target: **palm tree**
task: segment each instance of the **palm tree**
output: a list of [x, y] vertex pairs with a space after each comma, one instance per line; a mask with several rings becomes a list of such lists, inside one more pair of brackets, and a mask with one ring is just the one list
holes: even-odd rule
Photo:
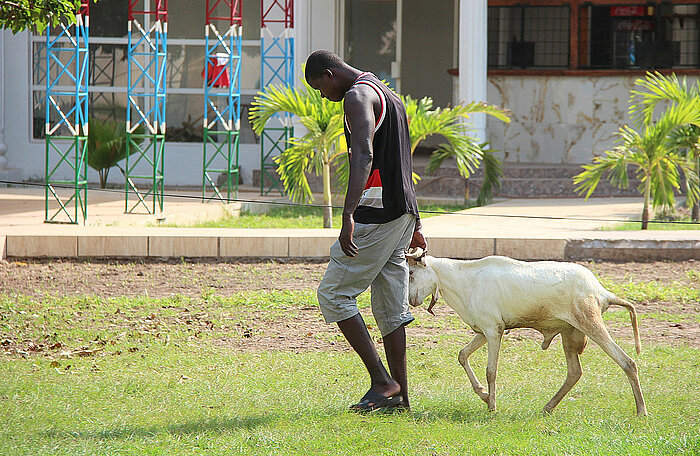
[[[593, 158], [593, 163], [583, 166], [584, 171], [573, 178], [578, 192], [585, 193], [587, 199], [593, 192], [604, 175], [614, 185], [620, 188], [627, 188], [629, 184], [628, 165], [636, 166], [636, 175], [641, 181], [639, 190], [643, 197], [642, 229], [646, 229], [650, 216], [650, 206], [674, 206], [674, 191], [680, 188], [679, 170], [684, 174], [688, 184], [688, 199], [692, 202], [696, 201], [700, 195], [698, 191], [698, 175], [693, 171], [692, 161], [675, 150], [674, 138], [680, 128], [689, 125], [700, 126], [700, 100], [695, 98], [681, 101], [668, 107], [655, 122], [649, 121], [638, 131], [626, 125], [620, 128], [617, 134], [619, 138], [619, 145], [601, 156]], [[639, 105], [634, 105], [630, 110], [631, 114], [641, 112]]]
[[[668, 76], [656, 73], [648, 73], [644, 79], [638, 79], [635, 83], [643, 89], [631, 91], [633, 103], [630, 110], [633, 119], [638, 126], [652, 121], [654, 112], [659, 104], [668, 103], [676, 104], [700, 97], [700, 81], [693, 86], [688, 86], [685, 77], [680, 81], [674, 73]], [[693, 125], [686, 125], [675, 130], [672, 134], [672, 142], [674, 149], [687, 156], [693, 161], [695, 174], [700, 175], [700, 127]], [[691, 219], [696, 222], [700, 220], [700, 207], [697, 200], [693, 204], [688, 201], [691, 206]], [[686, 191], [690, 183], [686, 180]]]
[[[107, 183], [109, 172], [112, 167], [117, 166], [120, 161], [126, 158], [127, 154], [127, 135], [123, 124], [108, 120], [101, 120], [90, 116], [89, 121], [89, 131], [87, 141], [87, 161], [89, 166], [99, 172], [98, 173], [101, 188], [105, 188]], [[143, 127], [139, 126], [135, 132], [137, 136], [143, 133]], [[144, 139], [132, 139], [140, 144]], [[130, 153], [134, 153], [137, 149], [131, 148]]]
[[[328, 101], [304, 81], [304, 90], [287, 87], [272, 88], [256, 97], [252, 104], [250, 116], [254, 131], [260, 134], [266, 122], [278, 112], [289, 112], [296, 115], [309, 132], [304, 137], [290, 139], [291, 146], [276, 158], [279, 174], [285, 188], [291, 199], [296, 202], [314, 201], [305, 173], [312, 172], [323, 175], [324, 213], [324, 227], [332, 227], [331, 184], [331, 169], [335, 170], [339, 187], [347, 183], [349, 168], [345, 154], [347, 150], [343, 134], [343, 115], [342, 104]], [[402, 98], [409, 120], [409, 129], [412, 154], [422, 140], [432, 135], [440, 135], [447, 140], [432, 154], [427, 170], [432, 173], [447, 157], [455, 157], [460, 174], [466, 178], [484, 161], [486, 178], [477, 202], [482, 204], [491, 197], [493, 189], [497, 188], [500, 175], [500, 164], [494, 155], [469, 136], [470, 128], [464, 121], [473, 113], [486, 113], [506, 122], [510, 121], [507, 111], [478, 102], [447, 108], [433, 108], [433, 99], [426, 97], [418, 101], [407, 96]]]
[[313, 89], [304, 81], [304, 90], [288, 87], [272, 87], [255, 98], [250, 109], [250, 119], [255, 132], [261, 134], [267, 121], [275, 114], [281, 112], [288, 112], [297, 116], [309, 133], [300, 138], [292, 138], [290, 142], [291, 146], [281, 153], [275, 160], [278, 165], [277, 169], [285, 189], [293, 201], [298, 202], [314, 201], [306, 174], [312, 171], [317, 175], [323, 174], [324, 228], [332, 228], [331, 167], [343, 166], [346, 149], [343, 133], [342, 105], [321, 97], [320, 92]]
[[510, 122], [509, 112], [498, 107], [479, 102], [473, 102], [469, 104], [443, 108], [433, 108], [433, 100], [427, 96], [417, 101], [408, 96], [401, 96], [410, 122], [409, 127], [412, 154], [423, 139], [433, 135], [442, 136], [447, 142], [442, 144], [432, 153], [426, 171], [431, 174], [449, 157], [455, 158], [459, 172], [464, 178], [468, 178], [479, 166], [481, 161], [485, 164], [484, 183], [477, 199], [477, 205], [483, 205], [491, 199], [494, 190], [500, 187], [501, 166], [492, 150], [486, 148], [486, 144], [479, 144], [470, 135], [471, 130], [469, 124], [465, 122], [472, 113], [484, 113], [492, 116], [504, 122]]

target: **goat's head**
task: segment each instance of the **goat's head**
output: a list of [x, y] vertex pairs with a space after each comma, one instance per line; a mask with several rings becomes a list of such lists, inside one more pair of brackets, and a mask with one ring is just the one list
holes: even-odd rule
[[428, 295], [434, 295], [428, 310], [432, 313], [431, 309], [438, 297], [438, 293], [437, 288], [438, 280], [437, 276], [426, 260], [423, 250], [419, 248], [415, 248], [408, 251], [406, 255], [409, 265], [409, 304], [414, 307], [420, 306]]

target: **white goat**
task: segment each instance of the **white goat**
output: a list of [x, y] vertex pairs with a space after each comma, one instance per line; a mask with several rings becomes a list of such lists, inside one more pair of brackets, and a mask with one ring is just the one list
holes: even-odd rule
[[[514, 328], [534, 328], [544, 335], [542, 349], [547, 349], [555, 336], [560, 333], [567, 364], [567, 377], [562, 387], [544, 407], [544, 412], [551, 412], [576, 383], [582, 374], [579, 356], [584, 350], [588, 336], [600, 346], [623, 370], [629, 379], [635, 399], [637, 415], [646, 415], [646, 408], [639, 382], [636, 364], [612, 339], [602, 320], [602, 314], [612, 304], [626, 308], [630, 313], [637, 354], [641, 348], [637, 324], [636, 311], [633, 305], [606, 290], [589, 270], [580, 265], [553, 261], [525, 262], [499, 256], [491, 256], [478, 260], [464, 261], [424, 256], [421, 249], [406, 253], [410, 265], [409, 302], [414, 307], [420, 305], [429, 294], [434, 295], [428, 309], [430, 311], [440, 295], [451, 308], [476, 332], [476, 336], [459, 354], [459, 362], [464, 368], [474, 390], [480, 398], [486, 402], [489, 410], [495, 410], [495, 383], [499, 353], [503, 331]], [[469, 355], [486, 343], [488, 344], [487, 377], [488, 393], [478, 381], [468, 362]]]

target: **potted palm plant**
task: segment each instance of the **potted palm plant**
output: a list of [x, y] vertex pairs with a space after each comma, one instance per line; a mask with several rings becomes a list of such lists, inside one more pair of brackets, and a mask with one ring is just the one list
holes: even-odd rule
[[[105, 188], [107, 183], [109, 173], [111, 168], [118, 165], [120, 161], [126, 158], [127, 152], [127, 136], [125, 126], [116, 122], [108, 120], [101, 120], [90, 116], [87, 144], [88, 148], [87, 159], [88, 165], [99, 173], [100, 188]], [[143, 134], [143, 127], [139, 126], [135, 132], [132, 140], [138, 140], [140, 134]], [[137, 148], [132, 148], [133, 152]]]
[[678, 144], [683, 133], [689, 127], [700, 127], [700, 97], [678, 97], [654, 120], [652, 114], [655, 106], [664, 90], [658, 83], [658, 76], [649, 74], [645, 80], [641, 79], [635, 82], [643, 88], [652, 89], [653, 97], [642, 97], [640, 101], [634, 102], [641, 92], [632, 91], [633, 102], [629, 111], [632, 118], [637, 120], [637, 129], [624, 125], [616, 132], [620, 143], [611, 150], [606, 151], [604, 155], [594, 158], [592, 163], [583, 166], [584, 171], [573, 177], [577, 190], [588, 198], [593, 192], [602, 178], [606, 178], [614, 185], [620, 188], [627, 188], [629, 184], [628, 167], [634, 167], [640, 182], [639, 190], [643, 197], [642, 229], [647, 229], [652, 207], [673, 207], [675, 203], [674, 192], [680, 189], [680, 174], [685, 176], [688, 201], [693, 205], [700, 196], [698, 188], [698, 176], [692, 159], [686, 154], [679, 152]]
[[[273, 87], [255, 97], [250, 113], [250, 119], [255, 132], [261, 134], [266, 122], [277, 112], [288, 112], [297, 116], [308, 132], [304, 137], [290, 139], [291, 146], [277, 157], [278, 173], [289, 196], [295, 202], [313, 201], [306, 174], [310, 172], [323, 176], [324, 218], [324, 227], [332, 227], [332, 203], [331, 172], [336, 171], [339, 186], [346, 184], [348, 172], [347, 148], [343, 134], [342, 104], [329, 101], [303, 81], [304, 89], [285, 87]], [[433, 135], [441, 135], [446, 141], [432, 154], [428, 169], [430, 173], [449, 157], [455, 157], [460, 174], [466, 178], [483, 162], [487, 165], [485, 182], [478, 202], [482, 203], [490, 198], [493, 189], [497, 188], [500, 175], [500, 164], [494, 155], [470, 136], [470, 127], [465, 121], [472, 113], [485, 113], [508, 123], [509, 119], [507, 111], [478, 102], [446, 108], [433, 108], [433, 101], [428, 96], [418, 101], [407, 96], [402, 98], [409, 120], [409, 129], [412, 154], [423, 139]], [[414, 180], [420, 177], [414, 174]]]

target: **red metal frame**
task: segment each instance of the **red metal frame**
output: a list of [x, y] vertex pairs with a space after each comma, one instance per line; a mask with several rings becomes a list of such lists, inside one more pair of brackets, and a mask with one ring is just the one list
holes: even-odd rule
[[[210, 24], [214, 21], [229, 21], [230, 25], [237, 25], [242, 26], [241, 4], [242, 0], [206, 0], [206, 25]], [[213, 13], [222, 3], [228, 6], [230, 12], [229, 16], [217, 16]]]
[[79, 8], [79, 14], [83, 16], [89, 16], [89, 0], [81, 0], [81, 4]]
[[155, 9], [151, 9], [150, 11], [138, 10], [135, 9], [137, 4], [144, 0], [129, 0], [129, 21], [134, 20], [134, 15], [153, 15], [157, 21], [167, 22], [167, 0], [152, 0], [155, 4]]
[[[283, 23], [286, 28], [294, 28], [294, 0], [275, 0], [269, 1], [261, 0], [261, 28], [265, 28], [268, 23]], [[270, 17], [275, 11], [279, 12], [280, 11], [284, 12], [284, 19], [271, 19]], [[269, 5], [266, 9], [266, 2]]]

